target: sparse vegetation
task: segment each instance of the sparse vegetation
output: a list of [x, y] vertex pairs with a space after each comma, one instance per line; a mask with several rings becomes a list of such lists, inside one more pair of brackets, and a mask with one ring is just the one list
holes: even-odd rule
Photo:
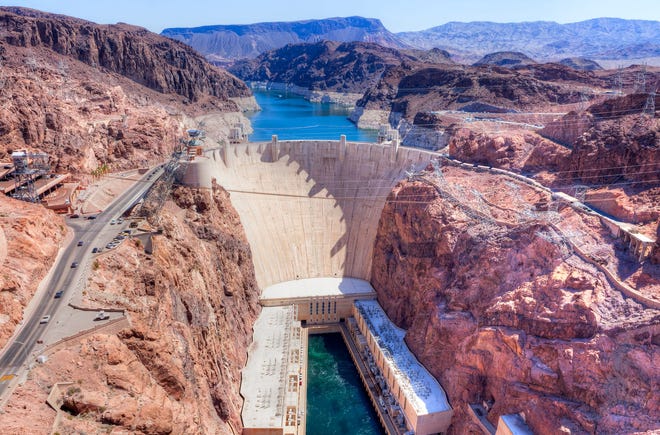
[[81, 388], [72, 386], [68, 388], [66, 394], [68, 395], [66, 396], [71, 396], [81, 391]]
[[98, 260], [94, 260], [92, 267], [93, 270], [97, 270], [100, 266], [100, 264]]

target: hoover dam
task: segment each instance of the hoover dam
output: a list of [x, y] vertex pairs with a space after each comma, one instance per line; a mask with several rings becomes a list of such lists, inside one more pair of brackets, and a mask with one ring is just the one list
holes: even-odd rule
[[213, 178], [230, 193], [232, 202], [239, 214], [252, 250], [258, 284], [262, 290], [277, 283], [308, 278], [331, 277], [350, 277], [369, 281], [371, 274], [372, 251], [381, 212], [391, 188], [411, 169], [417, 170], [427, 166], [435, 154], [424, 150], [400, 148], [396, 141], [383, 144], [346, 142], [344, 138], [338, 141], [278, 141], [275, 136], [271, 142], [230, 144], [214, 150], [188, 164], [184, 184], [201, 187], [210, 187]]
[[[387, 352], [376, 346], [383, 337], [370, 341], [375, 347], [370, 348], [361, 333], [349, 334], [344, 322], [355, 317], [359, 300], [375, 300], [376, 294], [370, 284], [374, 243], [382, 210], [392, 189], [406, 174], [428, 166], [434, 154], [423, 150], [399, 148], [397, 139], [382, 144], [347, 142], [344, 135], [339, 141], [280, 141], [274, 135], [271, 142], [228, 144], [194, 157], [184, 164], [183, 184], [205, 188], [216, 182], [228, 191], [233, 205], [239, 215], [252, 251], [256, 280], [261, 290], [262, 313], [254, 327], [254, 339], [248, 351], [248, 363], [242, 372], [241, 393], [245, 400], [242, 413], [244, 434], [300, 434], [306, 431], [307, 335], [313, 333], [341, 332], [358, 370], [382, 425], [389, 434], [407, 433], [411, 429], [419, 433], [445, 432], [453, 412], [438, 382], [418, 379], [425, 370], [407, 350], [402, 338], [383, 344]], [[419, 390], [422, 385], [435, 385], [437, 393], [427, 400]], [[365, 334], [380, 334], [375, 331], [368, 333], [370, 320], [362, 326]], [[318, 326], [310, 329], [302, 327], [305, 323]]]

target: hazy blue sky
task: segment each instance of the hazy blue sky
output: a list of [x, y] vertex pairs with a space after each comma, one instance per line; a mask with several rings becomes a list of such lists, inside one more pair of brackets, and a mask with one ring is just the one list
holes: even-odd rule
[[660, 20], [660, 0], [288, 0], [282, 1], [266, 0], [56, 0], [0, 0], [0, 5], [22, 6], [79, 17], [103, 24], [121, 22], [143, 26], [155, 32], [159, 32], [168, 27], [192, 27], [216, 24], [239, 24], [269, 21], [287, 21], [357, 15], [380, 19], [388, 29], [395, 32], [425, 29], [451, 21], [482, 21], [511, 22], [544, 20], [565, 23], [600, 17], [610, 17]]

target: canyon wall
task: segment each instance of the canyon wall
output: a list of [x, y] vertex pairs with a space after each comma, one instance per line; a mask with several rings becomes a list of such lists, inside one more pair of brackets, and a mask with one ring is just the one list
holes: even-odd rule
[[0, 41], [9, 45], [23, 47], [45, 47], [57, 53], [79, 61], [96, 68], [100, 67], [124, 76], [144, 86], [162, 93], [174, 93], [185, 97], [192, 101], [197, 101], [208, 95], [226, 100], [228, 109], [232, 106], [229, 97], [249, 96], [250, 92], [244, 83], [226, 72], [207, 63], [203, 57], [184, 44], [161, 36], [142, 28], [125, 24], [101, 25], [75, 18], [51, 14], [25, 8], [3, 7], [0, 11]]
[[55, 259], [67, 233], [63, 219], [55, 215], [52, 211], [46, 210], [40, 205], [27, 203], [0, 195], [0, 265], [3, 271], [0, 277], [0, 349], [5, 345], [15, 329], [23, 319], [23, 310], [33, 298], [41, 282], [46, 276]]
[[[97, 258], [83, 294], [83, 306], [124, 309], [131, 325], [116, 333], [100, 333], [56, 350], [50, 356], [48, 362], [33, 369], [27, 382], [18, 388], [3, 415], [3, 428], [15, 434], [30, 428], [33, 433], [48, 433], [56, 415], [44, 402], [54, 382], [74, 382], [63, 394], [63, 416], [53, 430], [62, 433], [110, 429], [148, 434], [181, 433], [208, 433], [225, 434], [240, 433], [242, 399], [239, 394], [240, 372], [246, 361], [253, 323], [258, 313], [258, 294], [251, 254], [237, 215], [230, 202], [228, 193], [215, 184], [211, 191], [176, 187], [160, 216], [163, 235], [153, 235], [153, 254], [147, 254], [139, 240], [127, 240], [120, 247]], [[27, 412], [38, 417], [27, 418]]]
[[[496, 425], [499, 415], [522, 412], [535, 434], [578, 433], [614, 434], [660, 430], [660, 407], [654, 397], [659, 386], [656, 367], [660, 358], [660, 311], [646, 308], [619, 293], [600, 272], [570, 249], [570, 243], [557, 237], [535, 206], [548, 200], [543, 195], [527, 187], [494, 176], [446, 168], [440, 191], [425, 181], [401, 182], [394, 189], [385, 205], [376, 237], [371, 281], [386, 312], [397, 325], [407, 329], [406, 341], [413, 352], [445, 388], [455, 413], [450, 433], [480, 432], [471, 420], [468, 403], [487, 403], [489, 420]], [[599, 252], [604, 263], [630, 262], [598, 220], [580, 216], [568, 208], [560, 210], [562, 231], [575, 234], [583, 252]], [[650, 274], [632, 286], [649, 291], [660, 288], [659, 274], [646, 267]]]

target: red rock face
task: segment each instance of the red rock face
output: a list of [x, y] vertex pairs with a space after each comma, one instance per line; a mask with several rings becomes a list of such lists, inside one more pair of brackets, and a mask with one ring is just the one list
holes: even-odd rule
[[129, 78], [135, 82], [162, 93], [175, 93], [195, 102], [208, 95], [226, 100], [230, 97], [250, 96], [250, 92], [244, 83], [222, 70], [211, 66], [197, 53], [185, 45], [153, 33], [143, 28], [123, 24], [113, 25], [100, 25], [84, 20], [17, 7], [5, 7], [0, 10], [0, 18], [3, 24], [0, 40], [10, 45], [22, 47], [43, 47], [94, 67], [101, 67]]
[[35, 294], [41, 280], [45, 277], [54, 261], [66, 233], [63, 220], [51, 211], [45, 210], [42, 206], [8, 198], [4, 195], [0, 195], [0, 262], [3, 272], [0, 276], [0, 349], [4, 346], [23, 317], [23, 310]]
[[[602, 102], [589, 107], [587, 111], [581, 114], [571, 113], [545, 127], [540, 134], [558, 141], [572, 148], [570, 156], [565, 162], [563, 170], [568, 171], [570, 176], [586, 184], [606, 185], [619, 183], [623, 181], [640, 181], [640, 187], [646, 189], [660, 182], [660, 122], [655, 114], [644, 113], [649, 94], [631, 94]], [[656, 97], [656, 107], [660, 102], [660, 98]]]
[[[372, 282], [381, 303], [394, 322], [408, 330], [406, 340], [411, 349], [445, 388], [455, 413], [450, 433], [465, 433], [476, 430], [467, 413], [467, 404], [485, 401], [490, 404], [489, 420], [496, 424], [499, 415], [523, 411], [532, 430], [537, 434], [576, 433], [620, 433], [660, 429], [660, 404], [654, 397], [658, 387], [657, 364], [660, 360], [660, 312], [643, 308], [613, 289], [605, 278], [588, 264], [540, 236], [548, 228], [543, 221], [519, 223], [512, 216], [500, 215], [499, 221], [511, 222], [506, 225], [486, 224], [461, 203], [439, 196], [434, 188], [419, 182], [403, 182], [394, 189], [383, 211], [375, 244]], [[500, 183], [500, 192], [486, 198], [493, 216], [523, 199], [530, 205], [539, 199], [523, 187], [516, 193]], [[493, 181], [492, 176], [475, 174], [463, 179], [473, 180], [470, 188], [479, 189]], [[563, 215], [565, 220], [574, 220], [576, 216]]]
[[[116, 334], [98, 334], [54, 353], [47, 363], [31, 371], [31, 379], [15, 393], [3, 417], [3, 424], [15, 433], [23, 433], [29, 425], [21, 410], [30, 403], [44, 403], [49, 390], [40, 386], [69, 381], [74, 382], [74, 388], [65, 395], [65, 411], [69, 414], [56, 429], [61, 433], [96, 432], [110, 427], [117, 431], [148, 434], [187, 433], [231, 434], [241, 432], [240, 370], [246, 363], [248, 346], [252, 338], [252, 326], [258, 313], [258, 291], [250, 251], [237, 214], [229, 202], [229, 195], [216, 185], [212, 192], [177, 187], [161, 214], [162, 235], [154, 237], [154, 255], [145, 255], [142, 245], [134, 241], [126, 241], [116, 250], [99, 257], [85, 290], [84, 304], [90, 307], [113, 307], [125, 309], [132, 326]], [[46, 416], [41, 426], [31, 428], [31, 433], [44, 433], [51, 430], [55, 413], [46, 408], [37, 410], [41, 417]]]

